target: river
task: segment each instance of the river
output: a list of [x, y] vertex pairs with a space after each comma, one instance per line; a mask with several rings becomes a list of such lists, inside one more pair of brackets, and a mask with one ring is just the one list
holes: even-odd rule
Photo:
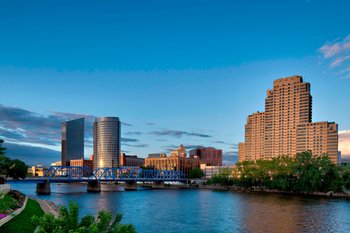
[[103, 186], [103, 191], [99, 193], [86, 193], [86, 184], [51, 184], [51, 195], [37, 196], [35, 192], [36, 183], [10, 182], [11, 188], [19, 190], [26, 194], [51, 201], [59, 205], [67, 205], [72, 200], [77, 202], [80, 207], [80, 216], [87, 214], [95, 214], [101, 209], [123, 214], [123, 223], [133, 223], [138, 232], [186, 232], [190, 233], [211, 232], [319, 232], [350, 232], [350, 200], [274, 194], [252, 194], [223, 191], [199, 190], [170, 190], [164, 189], [160, 190], [144, 189], [137, 191], [124, 192], [122, 187], [114, 185]]

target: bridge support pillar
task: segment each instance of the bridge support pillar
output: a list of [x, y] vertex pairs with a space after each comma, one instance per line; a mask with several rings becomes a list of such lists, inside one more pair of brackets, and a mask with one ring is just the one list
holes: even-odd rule
[[155, 189], [160, 189], [165, 188], [165, 186], [164, 181], [154, 181], [152, 184], [152, 188]]
[[124, 184], [124, 190], [127, 191], [136, 191], [137, 189], [137, 185], [136, 181], [126, 181]]
[[100, 182], [93, 180], [94, 181], [89, 181], [87, 185], [87, 191], [90, 192], [101, 192], [101, 186]]
[[49, 194], [51, 193], [50, 182], [48, 181], [46, 181], [42, 183], [37, 183], [36, 189], [36, 193], [41, 194]]

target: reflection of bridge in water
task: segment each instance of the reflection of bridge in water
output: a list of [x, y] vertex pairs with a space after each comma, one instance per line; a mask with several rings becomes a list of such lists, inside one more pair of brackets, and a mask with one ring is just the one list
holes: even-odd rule
[[99, 168], [93, 172], [90, 167], [70, 166], [51, 166], [45, 173], [43, 177], [27, 178], [23, 181], [37, 182], [37, 193], [44, 194], [48, 194], [51, 192], [50, 183], [64, 183], [83, 182], [87, 182], [87, 192], [101, 192], [101, 182], [124, 182], [124, 186], [125, 190], [137, 190], [137, 182], [152, 182], [152, 188], [159, 188], [164, 187], [164, 182], [185, 182], [186, 180], [185, 175], [180, 171], [158, 170], [150, 170], [138, 168]]

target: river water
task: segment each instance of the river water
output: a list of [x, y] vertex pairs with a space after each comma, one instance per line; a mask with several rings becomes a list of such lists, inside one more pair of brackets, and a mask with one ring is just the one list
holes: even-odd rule
[[126, 192], [122, 187], [114, 185], [104, 186], [102, 193], [86, 193], [86, 184], [51, 184], [51, 195], [37, 196], [35, 192], [36, 183], [10, 182], [11, 188], [19, 190], [26, 194], [48, 200], [60, 205], [67, 205], [72, 200], [77, 202], [80, 207], [80, 216], [87, 214], [95, 214], [101, 209], [123, 214], [122, 222], [134, 224], [138, 232], [186, 232], [190, 233], [211, 232], [320, 232], [350, 232], [350, 200], [273, 194], [253, 194], [204, 190], [160, 190], [144, 189]]

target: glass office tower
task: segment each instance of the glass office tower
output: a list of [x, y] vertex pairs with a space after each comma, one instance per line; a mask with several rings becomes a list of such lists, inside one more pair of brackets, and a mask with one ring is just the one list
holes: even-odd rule
[[120, 122], [118, 117], [102, 117], [96, 119], [93, 126], [94, 132], [94, 169], [102, 167], [119, 167], [120, 145]]
[[68, 166], [70, 161], [71, 160], [80, 159], [84, 157], [84, 118], [80, 118], [80, 119], [73, 120], [62, 123], [62, 128], [61, 126], [62, 131], [61, 148], [61, 158], [62, 166]]

